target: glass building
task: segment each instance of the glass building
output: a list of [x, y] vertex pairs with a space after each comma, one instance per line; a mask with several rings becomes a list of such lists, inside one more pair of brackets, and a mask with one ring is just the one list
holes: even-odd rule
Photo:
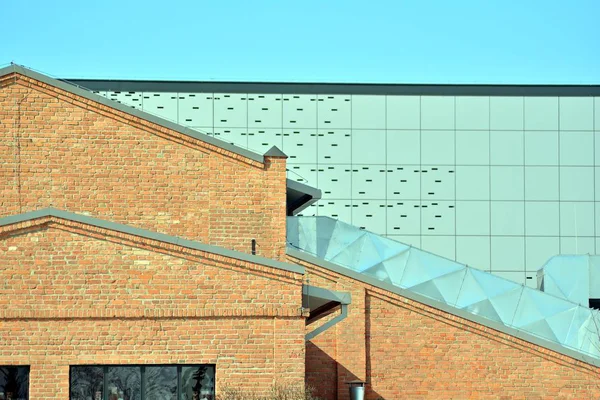
[[479, 269], [531, 286], [536, 288], [536, 271], [551, 257], [558, 254], [595, 254], [600, 245], [600, 212], [596, 184], [600, 162], [600, 86], [432, 85], [316, 84], [73, 80], [77, 84], [109, 98], [260, 153], [277, 144], [288, 156], [288, 177], [321, 189], [324, 196], [318, 203], [303, 211], [303, 215], [328, 216]]

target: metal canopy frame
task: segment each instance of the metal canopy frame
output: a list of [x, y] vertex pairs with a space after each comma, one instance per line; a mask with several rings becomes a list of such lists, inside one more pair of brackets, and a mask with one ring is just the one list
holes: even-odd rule
[[375, 234], [327, 217], [288, 217], [288, 255], [319, 266], [356, 280], [385, 290], [540, 346], [596, 366], [600, 366], [600, 338], [597, 323], [600, 319], [599, 312], [569, 301], [456, 262]]

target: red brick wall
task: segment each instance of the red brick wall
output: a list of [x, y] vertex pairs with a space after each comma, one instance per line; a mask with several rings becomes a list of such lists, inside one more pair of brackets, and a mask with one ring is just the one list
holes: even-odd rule
[[300, 385], [304, 380], [304, 319], [300, 312], [302, 274], [295, 273], [93, 227], [51, 217], [0, 228], [0, 343], [0, 365], [31, 364], [30, 390], [32, 399], [68, 399], [69, 365], [81, 364], [182, 363], [216, 363], [218, 385], [228, 384], [252, 389], [264, 394], [274, 382]]
[[[510, 398], [532, 399], [537, 398], [555, 399], [560, 398], [586, 399], [600, 396], [600, 371], [593, 366], [494, 330], [334, 273], [288, 256], [289, 262], [297, 262], [306, 268], [312, 283], [334, 290], [351, 292], [352, 298], [349, 317], [307, 344], [306, 378], [308, 382], [317, 382], [320, 388], [338, 386], [337, 395], [325, 389], [323, 393], [326, 399], [348, 399], [348, 388], [339, 382], [353, 374], [369, 382], [367, 399]], [[337, 383], [332, 376], [332, 358], [338, 371]], [[346, 333], [363, 330], [365, 334], [352, 336]], [[359, 349], [363, 349], [354, 356], [347, 348]], [[358, 308], [354, 303], [359, 298]], [[364, 366], [360, 369], [361, 358]]]
[[225, 150], [21, 75], [13, 74], [0, 79], [0, 217], [51, 206], [69, 211], [89, 214], [105, 219], [250, 253], [252, 239], [257, 239], [258, 255], [278, 259], [284, 258], [285, 234], [285, 158], [267, 158], [264, 164]]

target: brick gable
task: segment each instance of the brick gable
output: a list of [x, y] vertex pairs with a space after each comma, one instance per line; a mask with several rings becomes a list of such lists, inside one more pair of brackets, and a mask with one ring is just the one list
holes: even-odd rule
[[0, 160], [0, 191], [4, 194], [0, 200], [0, 217], [51, 206], [92, 215], [156, 231], [250, 253], [251, 239], [257, 239], [257, 254], [277, 259], [283, 259], [285, 240], [285, 158], [266, 157], [260, 162], [119, 110], [18, 73], [12, 73], [0, 78]]

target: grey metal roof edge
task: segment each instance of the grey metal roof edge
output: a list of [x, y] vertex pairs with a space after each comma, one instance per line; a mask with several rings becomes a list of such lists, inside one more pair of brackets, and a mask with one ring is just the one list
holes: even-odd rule
[[294, 205], [293, 211], [293, 215], [295, 215], [312, 205], [322, 198], [322, 191], [319, 189], [287, 178], [286, 187], [293, 190], [300, 192], [305, 193], [305, 196], [301, 199], [302, 201]]
[[84, 87], [68, 81], [59, 80], [18, 65], [14, 64], [0, 69], [0, 77], [15, 72], [85, 98], [115, 109], [128, 114], [145, 120], [190, 137], [204, 142], [253, 160], [264, 163], [264, 156], [254, 152], [199, 132], [149, 113], [127, 106], [94, 93]]
[[328, 289], [310, 285], [303, 285], [303, 295], [305, 294], [309, 296], [314, 294], [314, 296], [343, 304], [351, 304], [351, 293], [347, 292], [341, 292], [330, 290]]
[[420, 295], [359, 273], [288, 246], [286, 251], [288, 255], [332, 271], [339, 274], [398, 295], [473, 322], [493, 329], [550, 350], [586, 363], [595, 366], [600, 366], [600, 360], [564, 346], [559, 345], [555, 343], [497, 322], [489, 320], [479, 316]]
[[382, 95], [437, 95], [476, 96], [600, 96], [600, 84], [443, 84], [412, 84], [390, 83], [335, 83], [303, 82], [269, 82], [203, 81], [151, 80], [88, 79], [69, 79], [67, 80], [93, 90], [170, 92], [207, 93], [238, 93], [293, 94]]
[[298, 265], [278, 261], [267, 258], [236, 251], [181, 238], [174, 236], [146, 230], [128, 225], [117, 223], [53, 208], [46, 208], [38, 210], [0, 218], [0, 227], [33, 220], [45, 217], [55, 217], [105, 229], [171, 244], [227, 257], [270, 267], [294, 273], [305, 274], [304, 268]]

